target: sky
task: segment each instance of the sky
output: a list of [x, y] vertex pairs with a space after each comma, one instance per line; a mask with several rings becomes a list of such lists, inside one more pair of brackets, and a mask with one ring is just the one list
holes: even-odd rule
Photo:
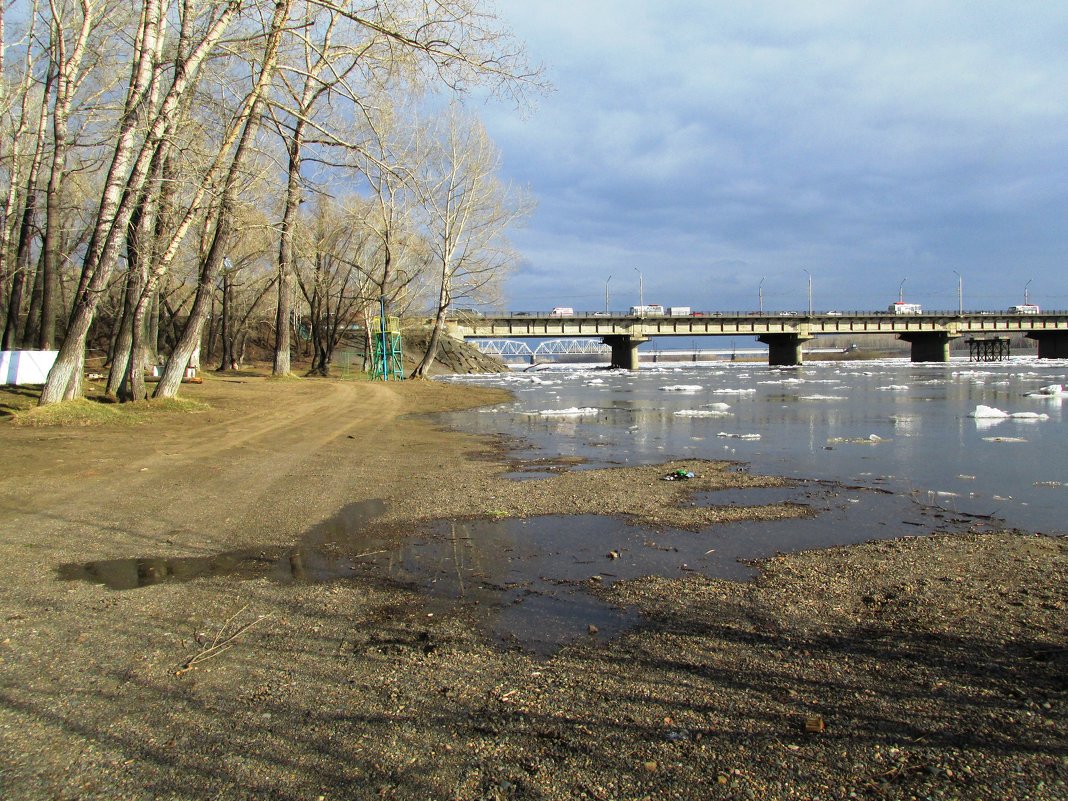
[[530, 192], [538, 205], [523, 227], [510, 233], [521, 259], [505, 284], [505, 309], [535, 311], [560, 306], [596, 311], [625, 309], [640, 302], [725, 311], [807, 310], [836, 310], [881, 310], [900, 297], [929, 309], [997, 310], [1028, 300], [1048, 309], [1068, 309], [1068, 3], [1062, 0], [970, 1], [733, 0], [497, 0], [495, 9], [555, 87], [523, 115], [507, 104], [488, 104], [477, 111], [501, 151], [503, 177]]

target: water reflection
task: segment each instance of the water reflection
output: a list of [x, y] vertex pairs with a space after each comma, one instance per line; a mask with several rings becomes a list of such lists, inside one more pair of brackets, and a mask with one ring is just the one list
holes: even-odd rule
[[548, 655], [565, 643], [592, 635], [607, 639], [634, 625], [638, 618], [634, 610], [618, 608], [601, 600], [589, 589], [648, 575], [678, 577], [692, 571], [718, 578], [745, 580], [754, 574], [748, 562], [782, 552], [890, 538], [929, 531], [975, 528], [974, 519], [917, 503], [913, 498], [883, 491], [818, 482], [800, 482], [788, 487], [735, 489], [699, 493], [694, 500], [701, 505], [750, 507], [785, 503], [806, 505], [817, 514], [805, 519], [747, 521], [709, 527], [699, 532], [634, 526], [614, 518], [594, 515], [550, 516], [521, 519], [438, 522], [426, 531], [398, 540], [376, 529], [374, 522], [386, 507], [378, 500], [349, 505], [337, 516], [309, 530], [295, 546], [266, 546], [195, 557], [118, 559], [63, 565], [57, 570], [61, 579], [92, 581], [119, 591], [202, 578], [270, 579], [281, 583], [337, 581], [361, 576], [390, 581], [422, 593], [430, 605], [447, 610], [458, 604], [495, 641]]

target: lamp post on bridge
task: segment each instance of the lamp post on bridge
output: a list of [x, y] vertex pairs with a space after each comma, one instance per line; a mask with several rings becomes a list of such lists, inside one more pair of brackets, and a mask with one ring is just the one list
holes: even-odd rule
[[900, 283], [899, 288], [899, 303], [903, 303], [903, 287], [908, 277], [904, 277]]
[[802, 268], [806, 274], [808, 279], [808, 316], [812, 316], [813, 309], [812, 304], [812, 277], [810, 272], [806, 269]]
[[962, 284], [962, 277], [960, 273], [953, 269], [954, 274], [958, 276], [958, 314], [963, 316]]
[[643, 276], [641, 271], [635, 267], [635, 271], [639, 274], [639, 308], [640, 310], [639, 317], [644, 318], [645, 314], [645, 309], [643, 287]]
[[1024, 289], [1024, 305], [1029, 305], [1029, 301], [1028, 288], [1033, 279], [1029, 279], [1025, 284]]
[[762, 289], [766, 276], [762, 276], [758, 285], [758, 312], [762, 315], [764, 310], [763, 295], [763, 291]]
[[606, 281], [605, 296], [605, 313], [607, 314], [609, 311], [609, 284], [613, 276], [609, 275]]

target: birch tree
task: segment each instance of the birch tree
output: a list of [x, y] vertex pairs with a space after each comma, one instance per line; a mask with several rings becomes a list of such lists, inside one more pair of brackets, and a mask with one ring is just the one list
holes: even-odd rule
[[[179, 57], [167, 91], [157, 109], [152, 110], [144, 136], [138, 125], [142, 103], [157, 67], [152, 58], [156, 36], [160, 35], [163, 13], [163, 0], [145, 0], [141, 20], [142, 33], [138, 37], [124, 109], [90, 240], [86, 250], [81, 276], [65, 339], [41, 395], [40, 404], [44, 405], [76, 397], [81, 394], [81, 368], [87, 334], [101, 293], [107, 286], [122, 242], [157, 148], [172, 122], [188, 92], [198, 79], [202, 66], [231, 24], [242, 5], [241, 0], [211, 6], [207, 23], [196, 46]], [[194, 218], [188, 215], [173, 235], [170, 251], [176, 251]], [[211, 185], [206, 179], [193, 195], [190, 208], [198, 206]], [[230, 141], [232, 145], [241, 126], [235, 124]], [[187, 16], [182, 23], [191, 26], [194, 22]]]
[[412, 377], [426, 377], [435, 359], [450, 306], [460, 298], [476, 302], [483, 298], [502, 277], [515, 258], [506, 236], [507, 229], [531, 211], [532, 203], [524, 194], [502, 183], [499, 177], [499, 154], [480, 123], [464, 117], [455, 106], [436, 125], [429, 128], [425, 156], [415, 174], [421, 208], [424, 215], [425, 236], [436, 273], [437, 293], [432, 332], [426, 352]]

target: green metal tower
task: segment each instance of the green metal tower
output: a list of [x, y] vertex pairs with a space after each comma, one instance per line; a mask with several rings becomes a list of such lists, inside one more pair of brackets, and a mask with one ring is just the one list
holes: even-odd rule
[[385, 298], [380, 298], [380, 313], [378, 317], [371, 320], [371, 338], [373, 354], [371, 380], [403, 380], [404, 376], [402, 342], [398, 317], [386, 315]]

